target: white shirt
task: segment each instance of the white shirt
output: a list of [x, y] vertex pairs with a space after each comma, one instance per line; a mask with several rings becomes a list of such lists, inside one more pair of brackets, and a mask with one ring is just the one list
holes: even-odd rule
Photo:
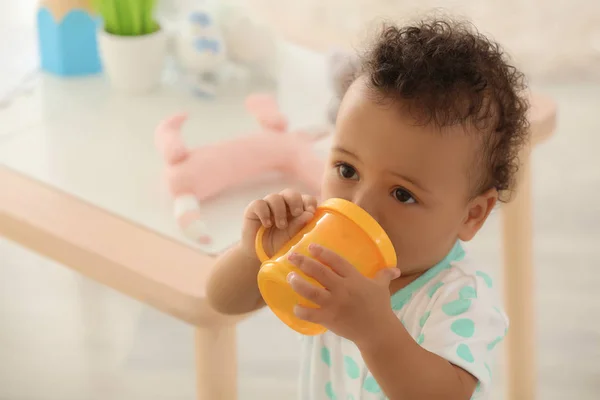
[[[473, 399], [488, 399], [492, 375], [490, 367], [493, 363], [494, 349], [506, 334], [508, 322], [496, 295], [493, 281], [487, 273], [472, 267], [463, 261], [465, 253], [458, 242], [445, 259], [391, 297], [392, 308], [409, 333], [422, 347], [470, 373], [479, 380]], [[387, 398], [368, 369], [357, 347], [351, 342], [328, 331], [321, 335], [302, 337], [303, 345], [299, 400], [383, 400]]]

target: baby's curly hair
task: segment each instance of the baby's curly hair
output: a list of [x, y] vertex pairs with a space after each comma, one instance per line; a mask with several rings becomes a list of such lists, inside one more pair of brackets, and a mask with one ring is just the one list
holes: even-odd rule
[[[399, 101], [408, 105], [412, 115], [425, 124], [434, 124], [441, 128], [458, 124], [475, 128], [482, 141], [482, 150], [475, 167], [474, 191], [478, 194], [492, 188], [497, 188], [501, 201], [508, 201], [515, 186], [515, 179], [519, 164], [519, 152], [528, 139], [528, 128], [527, 111], [529, 106], [525, 93], [526, 86], [524, 75], [513, 66], [501, 47], [478, 32], [471, 24], [444, 19], [432, 19], [401, 28], [386, 25], [372, 48], [365, 55], [360, 73], [367, 76], [368, 82], [379, 101]], [[483, 164], [483, 172], [478, 171]]]

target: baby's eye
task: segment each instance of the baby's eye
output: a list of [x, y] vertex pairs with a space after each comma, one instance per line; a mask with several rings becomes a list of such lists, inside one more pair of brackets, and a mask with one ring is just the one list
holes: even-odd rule
[[337, 170], [340, 177], [347, 180], [357, 180], [358, 176], [357, 172], [355, 168], [348, 164], [342, 163], [336, 165]]
[[412, 194], [406, 190], [401, 188], [397, 188], [393, 190], [392, 195], [395, 199], [404, 204], [411, 204], [416, 202], [416, 201]]

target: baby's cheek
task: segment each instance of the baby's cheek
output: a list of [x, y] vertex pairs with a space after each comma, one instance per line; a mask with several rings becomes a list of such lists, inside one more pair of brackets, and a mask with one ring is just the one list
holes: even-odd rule
[[324, 200], [331, 198], [340, 198], [345, 199], [351, 201], [352, 197], [351, 192], [348, 187], [342, 184], [339, 179], [330, 176], [330, 174], [325, 174], [322, 182], [321, 195], [321, 199]]
[[398, 260], [398, 267], [410, 268], [421, 264], [427, 256], [423, 253], [427, 253], [428, 243], [429, 241], [427, 237], [423, 237], [423, 235], [418, 228], [413, 228], [399, 222], [387, 229], [384, 227], [394, 246]]

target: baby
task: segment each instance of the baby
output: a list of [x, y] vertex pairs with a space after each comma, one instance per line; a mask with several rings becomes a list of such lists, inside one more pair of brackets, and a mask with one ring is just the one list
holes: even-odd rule
[[[362, 67], [345, 94], [338, 113], [331, 151], [322, 185], [322, 198], [344, 198], [362, 207], [374, 217], [389, 235], [398, 257], [397, 266], [380, 272], [373, 280], [363, 277], [344, 258], [318, 245], [310, 245], [311, 258], [296, 254], [289, 258], [303, 272], [320, 282], [324, 288], [316, 287], [294, 273], [287, 277], [294, 291], [320, 306], [316, 309], [296, 307], [297, 317], [326, 326], [326, 334], [303, 338], [300, 400], [356, 400], [481, 399], [489, 397], [494, 348], [506, 334], [508, 322], [496, 299], [494, 282], [487, 273], [464, 263], [461, 243], [473, 239], [498, 201], [506, 200], [513, 188], [519, 153], [527, 139], [525, 87], [523, 75], [510, 64], [500, 47], [465, 24], [444, 20], [429, 20], [405, 27], [386, 27], [362, 62]], [[254, 238], [260, 226], [270, 228], [264, 242], [268, 254], [273, 254], [312, 218], [318, 200], [289, 189], [254, 202], [246, 209], [242, 241], [219, 259], [209, 284], [208, 300], [215, 309], [226, 314], [243, 314], [264, 306], [256, 281], [260, 263], [254, 251]]]

